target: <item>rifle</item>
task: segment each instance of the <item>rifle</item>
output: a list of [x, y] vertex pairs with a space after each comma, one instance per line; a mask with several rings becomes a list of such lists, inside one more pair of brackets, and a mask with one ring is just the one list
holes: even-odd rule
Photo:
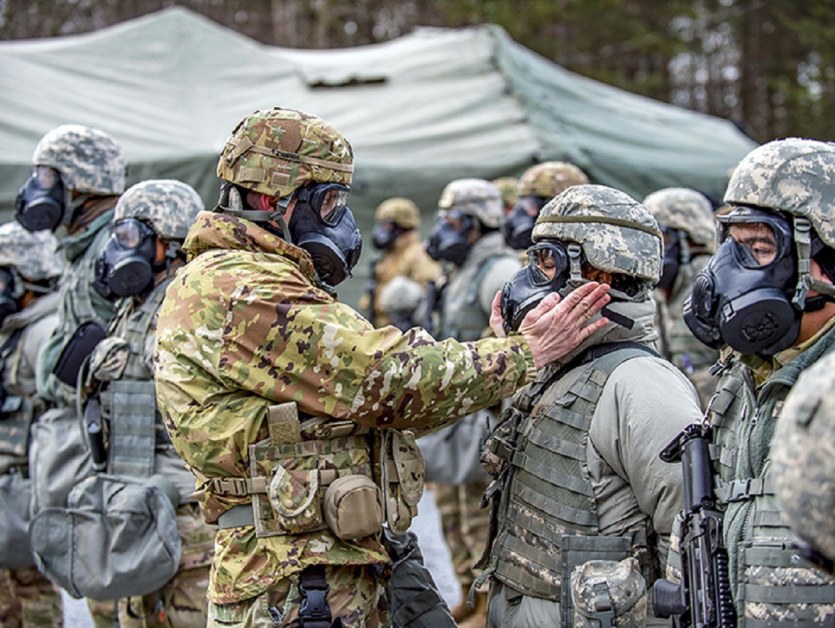
[[735, 611], [732, 599], [728, 569], [728, 558], [722, 535], [722, 513], [717, 509], [712, 482], [712, 475], [708, 451], [711, 429], [706, 423], [688, 425], [659, 455], [664, 462], [681, 462], [684, 482], [684, 506], [682, 531], [680, 543], [682, 582], [678, 584], [665, 580], [657, 580], [653, 586], [653, 612], [658, 617], [666, 618], [677, 614], [676, 623], [681, 626], [729, 628], [736, 625]]

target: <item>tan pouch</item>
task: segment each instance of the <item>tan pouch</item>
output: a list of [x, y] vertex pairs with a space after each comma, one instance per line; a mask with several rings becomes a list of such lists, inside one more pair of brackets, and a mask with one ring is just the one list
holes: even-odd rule
[[408, 431], [383, 430], [382, 465], [382, 474], [384, 497], [385, 519], [391, 530], [397, 534], [404, 534], [409, 528], [412, 520], [417, 514], [417, 506], [423, 494], [425, 469], [423, 457], [412, 433]]
[[324, 528], [319, 497], [319, 469], [301, 470], [287, 470], [283, 465], [277, 465], [274, 469], [274, 474], [267, 487], [267, 493], [270, 504], [277, 516], [278, 522], [286, 533], [295, 534], [319, 530]]
[[360, 475], [348, 475], [339, 478], [329, 485], [325, 493], [324, 502], [324, 519], [331, 531], [340, 539], [349, 541], [363, 538], [379, 532], [382, 526], [383, 520], [379, 490], [370, 478]]

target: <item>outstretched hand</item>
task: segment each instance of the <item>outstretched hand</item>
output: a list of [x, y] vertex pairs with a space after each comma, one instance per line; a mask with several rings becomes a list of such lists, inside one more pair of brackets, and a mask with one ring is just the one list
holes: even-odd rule
[[[590, 324], [589, 320], [611, 300], [608, 294], [610, 289], [609, 285], [590, 282], [579, 287], [562, 300], [557, 293], [549, 294], [532, 310], [526, 315], [519, 328], [519, 333], [525, 337], [531, 350], [536, 368], [540, 368], [564, 356], [609, 322], [604, 316]], [[490, 322], [495, 332], [494, 322], [497, 301], [494, 299]], [[501, 327], [501, 318], [499, 313], [499, 327]]]

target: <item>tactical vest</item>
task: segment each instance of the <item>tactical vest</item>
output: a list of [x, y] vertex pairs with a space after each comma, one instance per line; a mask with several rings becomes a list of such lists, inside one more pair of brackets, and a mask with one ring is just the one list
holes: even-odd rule
[[[154, 317], [165, 295], [165, 290], [172, 278], [168, 278], [157, 286], [138, 309], [127, 311], [115, 320], [124, 320], [120, 332], [129, 345], [129, 353], [124, 370], [120, 378], [109, 382], [100, 395], [102, 415], [110, 423], [108, 472], [142, 479], [151, 476], [154, 471], [155, 448], [158, 443], [169, 442], [157, 408], [153, 375], [144, 362], [146, 340], [149, 334]], [[123, 307], [130, 308], [133, 304], [133, 299], [127, 299]]]
[[[770, 443], [785, 399], [802, 371], [825, 354], [835, 349], [835, 331], [831, 331], [815, 345], [772, 375], [760, 391], [754, 404], [752, 400], [752, 388], [740, 366], [735, 364], [712, 405], [717, 441], [725, 446], [718, 448], [718, 464], [717, 497], [727, 506], [723, 526], [729, 555], [730, 571], [739, 626], [810, 626], [835, 622], [835, 580], [804, 559], [792, 544], [794, 536], [782, 516], [770, 474]], [[732, 467], [733, 475], [727, 477], [728, 465]]]
[[542, 395], [523, 396], [519, 406], [522, 422], [514, 443], [507, 451], [510, 477], [509, 489], [503, 492], [499, 518], [500, 528], [492, 547], [490, 563], [493, 576], [513, 588], [526, 594], [560, 602], [565, 625], [571, 625], [571, 601], [568, 580], [573, 568], [590, 560], [621, 560], [629, 556], [638, 558], [648, 585], [654, 578], [647, 549], [647, 529], [638, 529], [628, 536], [599, 536], [599, 521], [593, 489], [584, 469], [591, 420], [608, 378], [618, 366], [631, 359], [654, 354], [650, 349], [632, 345], [608, 352], [575, 369], [576, 377], [564, 395], [551, 405], [538, 403]]

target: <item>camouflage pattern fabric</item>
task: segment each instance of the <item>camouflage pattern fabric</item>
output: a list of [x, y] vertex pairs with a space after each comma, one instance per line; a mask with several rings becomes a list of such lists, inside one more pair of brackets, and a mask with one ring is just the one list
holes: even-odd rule
[[[196, 476], [198, 488], [207, 488], [209, 478], [241, 478], [249, 476], [249, 446], [268, 437], [266, 417], [268, 405], [295, 400], [301, 415], [347, 419], [371, 427], [418, 428], [438, 427], [468, 412], [494, 404], [524, 383], [534, 373], [531, 353], [523, 338], [487, 339], [475, 343], [439, 342], [416, 328], [404, 334], [392, 327], [375, 330], [362, 316], [315, 286], [315, 271], [307, 253], [249, 222], [230, 215], [201, 212], [184, 243], [190, 260], [169, 287], [159, 315], [155, 359], [158, 404], [175, 448]], [[338, 539], [328, 531], [257, 538], [253, 526], [219, 530], [209, 588], [210, 601], [223, 605], [255, 597], [311, 565], [368, 565], [389, 560], [375, 537], [349, 543]], [[248, 498], [208, 491], [201, 500], [205, 519], [211, 523], [233, 505], [249, 503]]]
[[506, 213], [512, 209], [517, 200], [517, 191], [518, 180], [513, 177], [500, 177], [490, 181], [500, 192]]
[[481, 508], [481, 500], [489, 481], [485, 481], [461, 485], [435, 484], [431, 486], [441, 518], [442, 529], [446, 543], [450, 551], [454, 570], [463, 590], [468, 590], [479, 573], [473, 569], [473, 565], [479, 560], [486, 546], [489, 532], [490, 516], [489, 510]]
[[598, 185], [578, 185], [567, 189], [544, 206], [533, 229], [532, 239], [536, 243], [544, 239], [552, 239], [567, 243], [572, 242], [580, 244], [587, 260], [594, 267], [601, 270], [635, 276], [655, 283], [659, 280], [663, 246], [661, 233], [655, 220], [643, 205], [624, 193], [609, 187]]
[[498, 189], [488, 181], [482, 179], [466, 178], [452, 181], [443, 189], [439, 199], [438, 210], [458, 211], [465, 215], [471, 215], [477, 218], [488, 228], [497, 229], [501, 226], [504, 214], [502, 197]]
[[791, 138], [770, 142], [754, 149], [737, 165], [729, 182], [724, 198], [725, 203], [748, 205], [773, 209], [808, 218], [817, 233], [828, 246], [835, 248], [835, 223], [832, 219], [832, 200], [835, 196], [835, 144], [806, 139]]
[[391, 221], [404, 229], [416, 229], [420, 227], [420, 211], [416, 204], [408, 198], [398, 197], [394, 197], [385, 200], [375, 209], [375, 222]]
[[49, 580], [34, 568], [34, 567], [15, 570], [0, 570], [0, 625], [4, 628], [63, 628], [63, 606], [60, 594]]
[[123, 193], [125, 186], [126, 164], [121, 147], [110, 135], [101, 130], [80, 125], [70, 124], [57, 127], [42, 137], [35, 149], [33, 157], [33, 165], [45, 165], [55, 168], [60, 173], [62, 182], [67, 191], [75, 191], [99, 195], [117, 195]]
[[135, 218], [144, 220], [151, 224], [157, 235], [166, 240], [184, 240], [188, 231], [198, 212], [203, 211], [205, 208], [201, 198], [193, 188], [187, 184], [173, 179], [143, 181], [129, 188], [120, 198], [113, 217], [114, 222], [129, 218]]
[[786, 520], [797, 535], [831, 560], [835, 560], [835, 522], [832, 515], [835, 510], [835, 440], [831, 437], [835, 431], [835, 354], [830, 354], [803, 373], [787, 398], [775, 430], [772, 451], [773, 472], [776, 483], [776, 492]]
[[544, 162], [531, 167], [525, 171], [519, 181], [517, 191], [517, 196], [538, 196], [549, 200], [571, 186], [589, 184], [588, 178], [582, 170], [575, 165], [565, 162]]
[[[325, 579], [330, 588], [326, 598], [333, 620], [340, 619], [344, 628], [377, 628], [392, 625], [384, 590], [384, 580], [372, 566], [326, 566]], [[295, 627], [299, 625], [298, 613], [302, 598], [298, 586], [298, 578], [284, 580], [255, 598], [232, 604], [210, 604], [208, 628], [247, 628], [255, 626]]]
[[652, 193], [644, 199], [644, 204], [651, 213], [662, 229], [672, 229], [685, 232], [694, 243], [704, 245], [711, 254], [715, 251], [716, 239], [716, 227], [711, 205], [707, 198], [702, 194], [692, 189], [675, 187], [677, 188], [665, 188]]
[[613, 625], [622, 628], [640, 628], [646, 625], [648, 606], [647, 588], [637, 560], [633, 558], [628, 558], [618, 562], [598, 560], [589, 561], [574, 569], [570, 577], [571, 595], [574, 608], [574, 628], [597, 628], [601, 623], [603, 617], [597, 613], [613, 613]]
[[57, 253], [58, 243], [53, 234], [47, 231], [30, 232], [16, 222], [8, 222], [0, 226], [0, 267], [5, 266], [15, 268], [22, 277], [31, 281], [37, 281], [57, 277], [62, 274], [64, 267], [63, 257]]
[[270, 110], [256, 111], [241, 122], [226, 141], [217, 168], [217, 175], [220, 179], [238, 184], [247, 189], [268, 195], [286, 197], [298, 188], [310, 182], [351, 184], [353, 172], [353, 152], [348, 140], [333, 127], [320, 118], [290, 109], [274, 108]]

